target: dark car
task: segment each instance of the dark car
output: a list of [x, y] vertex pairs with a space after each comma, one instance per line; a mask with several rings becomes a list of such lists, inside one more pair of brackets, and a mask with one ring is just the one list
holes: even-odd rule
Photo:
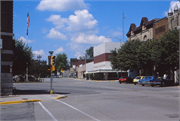
[[156, 85], [158, 85], [162, 87], [165, 86], [174, 84], [173, 83], [173, 81], [168, 79], [164, 79], [161, 77], [156, 78], [158, 79], [154, 79], [150, 81], [150, 83], [152, 87]]
[[129, 77], [125, 76], [121, 76], [123, 77], [119, 78], [119, 82], [121, 85], [122, 82], [131, 83], [133, 82], [133, 79]]

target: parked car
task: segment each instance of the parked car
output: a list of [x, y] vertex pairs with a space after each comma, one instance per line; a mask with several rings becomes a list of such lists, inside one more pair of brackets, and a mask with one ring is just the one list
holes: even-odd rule
[[156, 85], [162, 86], [163, 88], [163, 86], [172, 85], [173, 83], [173, 81], [168, 79], [163, 79], [163, 77], [159, 77], [156, 79], [154, 79], [150, 81], [150, 83], [152, 87]]
[[122, 82], [131, 83], [133, 82], [133, 79], [129, 77], [125, 76], [121, 76], [123, 77], [119, 78], [119, 82], [121, 85]]
[[145, 76], [143, 79], [139, 80], [138, 84], [141, 84], [143, 87], [146, 83], [147, 86], [147, 84], [151, 84], [150, 81], [153, 81], [151, 80], [158, 78], [155, 76]]
[[144, 78], [144, 76], [137, 76], [137, 77], [133, 79], [134, 86], [135, 85], [139, 82], [138, 81]]

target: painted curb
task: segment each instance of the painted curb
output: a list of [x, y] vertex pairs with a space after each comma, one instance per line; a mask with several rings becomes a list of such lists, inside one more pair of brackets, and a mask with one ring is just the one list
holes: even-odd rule
[[42, 100], [34, 99], [30, 99], [32, 100], [26, 100], [14, 101], [0, 102], [0, 105], [5, 105], [12, 104], [16, 104], [30, 102], [38, 102]]
[[57, 99], [67, 98], [69, 96], [63, 95], [58, 97], [54, 98]]

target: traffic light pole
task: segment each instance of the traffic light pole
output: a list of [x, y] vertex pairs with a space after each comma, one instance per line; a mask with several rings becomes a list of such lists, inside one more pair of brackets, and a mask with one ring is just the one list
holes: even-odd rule
[[[51, 81], [50, 94], [53, 94], [52, 85], [53, 78], [52, 75], [52, 65], [50, 61], [50, 70], [51, 74], [50, 81]], [[53, 51], [49, 51], [49, 52], [52, 58]]]
[[51, 83], [51, 87], [50, 94], [53, 94], [52, 85], [53, 78], [52, 75], [52, 64], [50, 68], [51, 72], [51, 78], [50, 79]]

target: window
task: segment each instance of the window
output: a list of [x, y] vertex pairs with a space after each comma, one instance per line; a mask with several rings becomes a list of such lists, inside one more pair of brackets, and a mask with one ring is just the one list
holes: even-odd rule
[[146, 34], [143, 38], [143, 41], [146, 41], [147, 40], [147, 36]]

